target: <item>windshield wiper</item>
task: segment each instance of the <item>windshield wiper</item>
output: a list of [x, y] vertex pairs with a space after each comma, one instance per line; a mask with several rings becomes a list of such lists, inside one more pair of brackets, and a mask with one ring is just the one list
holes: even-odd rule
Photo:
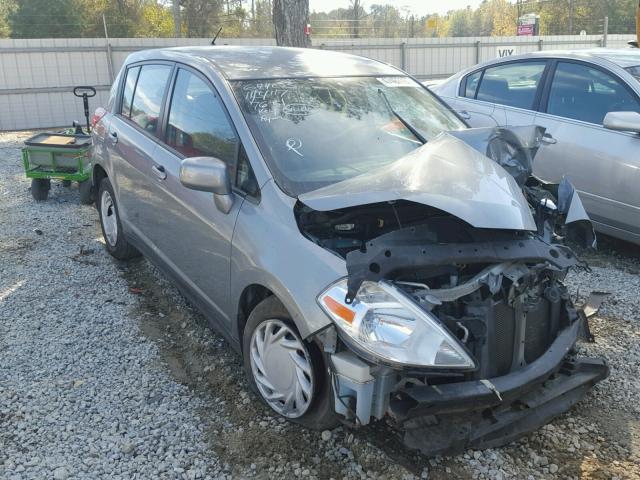
[[384, 91], [383, 92], [379, 87], [378, 92], [383, 98], [388, 109], [411, 133], [423, 144], [427, 144], [427, 139], [414, 127], [405, 119], [398, 113], [394, 110], [389, 101]]

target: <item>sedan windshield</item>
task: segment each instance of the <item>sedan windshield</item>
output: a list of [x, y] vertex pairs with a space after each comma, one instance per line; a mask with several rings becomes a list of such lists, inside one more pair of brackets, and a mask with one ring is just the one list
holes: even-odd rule
[[277, 183], [288, 194], [294, 196], [358, 175], [391, 163], [433, 138], [443, 131], [463, 129], [466, 125], [421, 85], [406, 76], [379, 77], [281, 79], [234, 81], [233, 87], [241, 108]]

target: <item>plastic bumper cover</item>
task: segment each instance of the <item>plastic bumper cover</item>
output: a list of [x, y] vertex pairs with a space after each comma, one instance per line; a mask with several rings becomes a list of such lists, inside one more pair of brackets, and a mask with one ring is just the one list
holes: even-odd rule
[[401, 390], [400, 399], [391, 400], [391, 411], [404, 431], [404, 441], [407, 446], [420, 450], [426, 455], [449, 454], [459, 453], [467, 448], [491, 448], [505, 444], [547, 423], [556, 416], [566, 411], [579, 401], [594, 384], [607, 377], [609, 370], [604, 360], [591, 358], [571, 359], [567, 355], [576, 341], [580, 322], [576, 322], [561, 332], [547, 351], [534, 362], [516, 372], [486, 380], [407, 388]]

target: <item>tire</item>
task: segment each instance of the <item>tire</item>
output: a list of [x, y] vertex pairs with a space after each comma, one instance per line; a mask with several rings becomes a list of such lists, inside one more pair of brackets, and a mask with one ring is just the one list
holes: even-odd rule
[[92, 181], [90, 180], [86, 180], [79, 183], [79, 190], [80, 200], [81, 204], [88, 205], [92, 203], [94, 199]]
[[31, 186], [31, 193], [33, 197], [37, 201], [44, 201], [48, 198], [48, 194], [50, 189], [50, 179], [32, 179]]
[[62, 186], [66, 188], [70, 187], [72, 182], [70, 181], [72, 180], [62, 180]]
[[127, 260], [141, 255], [136, 248], [129, 244], [124, 235], [113, 188], [108, 178], [103, 178], [100, 184], [97, 204], [103, 236], [107, 250], [112, 256], [119, 260]]
[[[333, 394], [330, 380], [323, 354], [315, 343], [302, 340], [289, 314], [277, 297], [270, 296], [257, 305], [250, 314], [243, 333], [243, 360], [245, 372], [250, 386], [265, 405], [289, 420], [315, 430], [321, 430], [333, 428], [339, 424], [334, 408]], [[303, 369], [298, 369], [299, 362], [286, 363], [287, 355], [281, 356], [283, 351], [290, 355], [299, 355], [299, 360], [307, 360], [310, 366], [312, 393], [308, 399], [303, 395], [303, 408], [294, 407], [294, 412], [282, 412], [283, 400], [269, 401], [265, 395], [265, 379], [269, 384], [269, 373], [276, 371], [281, 372], [285, 375], [289, 374], [294, 384]], [[252, 353], [255, 332], [257, 342], [264, 329], [277, 329], [275, 333], [281, 333], [281, 327], [288, 333], [283, 337], [287, 345], [297, 344], [300, 348], [274, 348], [272, 355], [277, 359], [285, 358], [285, 367], [281, 368], [282, 362], [276, 361], [277, 367], [273, 369], [273, 362], [264, 362], [272, 365], [271, 372], [265, 369], [267, 375], [262, 375], [263, 381], [255, 379], [260, 376], [260, 369], [254, 355], [260, 356], [255, 347], [255, 353]], [[263, 353], [262, 358], [271, 360], [268, 353]], [[274, 399], [279, 393], [275, 390], [271, 390]], [[289, 365], [296, 365], [290, 372]], [[305, 372], [304, 377], [309, 378]], [[278, 377], [279, 381], [284, 377]]]

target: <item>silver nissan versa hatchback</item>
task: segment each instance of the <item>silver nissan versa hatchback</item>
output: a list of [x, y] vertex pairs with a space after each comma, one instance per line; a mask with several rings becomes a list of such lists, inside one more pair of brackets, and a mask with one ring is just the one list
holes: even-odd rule
[[592, 227], [571, 183], [547, 184], [530, 175], [536, 151], [550, 137], [539, 127], [471, 129], [422, 85], [394, 67], [368, 59], [321, 50], [268, 47], [195, 47], [142, 51], [129, 56], [117, 78], [106, 107], [96, 110], [93, 120], [93, 180], [106, 249], [121, 261], [142, 253], [163, 270], [243, 356], [248, 382], [262, 401], [280, 415], [311, 428], [329, 428], [340, 421], [357, 427], [387, 416], [408, 446], [432, 455], [500, 445], [538, 427], [569, 408], [609, 372], [604, 361], [578, 357], [574, 348], [579, 337], [591, 338], [584, 313], [574, 308], [563, 281], [567, 270], [587, 267], [564, 242], [595, 246]]

